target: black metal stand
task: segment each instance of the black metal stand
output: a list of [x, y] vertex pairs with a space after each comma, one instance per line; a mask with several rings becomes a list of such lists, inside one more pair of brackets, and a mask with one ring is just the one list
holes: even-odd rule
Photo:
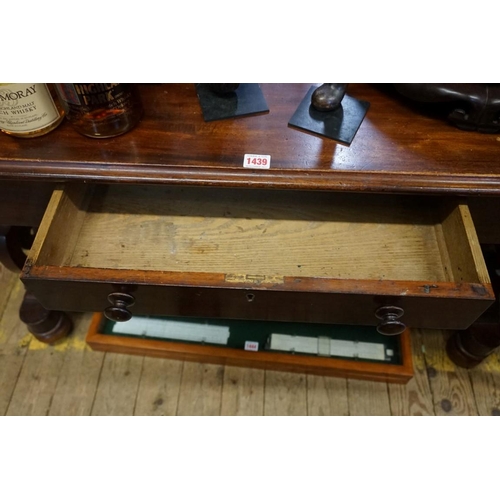
[[236, 90], [227, 94], [220, 95], [211, 90], [210, 84], [201, 83], [196, 85], [196, 89], [205, 122], [233, 118], [269, 112], [269, 108], [259, 85], [255, 84], [244, 83], [240, 84]]
[[368, 102], [355, 99], [347, 95], [345, 95], [339, 108], [333, 111], [319, 111], [313, 108], [311, 101], [312, 94], [316, 87], [312, 86], [289, 121], [288, 125], [332, 139], [350, 145], [366, 114], [370, 105]]

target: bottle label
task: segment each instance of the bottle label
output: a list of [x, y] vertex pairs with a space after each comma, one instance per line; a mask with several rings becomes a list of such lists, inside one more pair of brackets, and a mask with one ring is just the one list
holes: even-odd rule
[[0, 86], [0, 128], [10, 132], [30, 132], [38, 130], [51, 125], [59, 119], [60, 115], [46, 85], [39, 83], [31, 83], [27, 84], [6, 84]]
[[123, 109], [130, 106], [130, 94], [124, 85], [116, 83], [77, 83], [73, 84], [55, 84], [61, 97], [66, 103], [69, 110], [76, 112], [90, 112], [94, 110], [104, 109]]

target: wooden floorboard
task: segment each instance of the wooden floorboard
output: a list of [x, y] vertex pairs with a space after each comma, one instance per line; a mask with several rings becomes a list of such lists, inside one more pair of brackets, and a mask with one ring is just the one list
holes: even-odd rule
[[433, 405], [435, 414], [439, 416], [449, 415], [460, 416], [476, 416], [478, 412], [471, 382], [467, 370], [454, 365], [447, 356], [445, 350], [446, 340], [448, 333], [438, 330], [425, 330], [423, 334], [424, 357], [427, 368], [427, 373], [433, 397]]
[[264, 414], [268, 416], [307, 416], [307, 389], [306, 382], [307, 376], [304, 374], [279, 372], [267, 370], [265, 380]]
[[493, 354], [478, 367], [469, 370], [469, 377], [471, 382], [477, 409], [480, 416], [500, 416], [500, 353], [497, 352]]
[[228, 416], [262, 416], [264, 412], [264, 394], [265, 374], [264, 370], [240, 367], [226, 366], [224, 373], [224, 379], [222, 395], [221, 411], [221, 415]]
[[97, 387], [103, 364], [104, 354], [92, 351], [85, 341], [85, 337], [89, 327], [91, 315], [86, 314], [72, 315], [74, 326], [73, 331], [66, 341], [67, 346], [66, 353], [54, 393], [48, 415], [59, 416], [85, 416], [90, 415], [94, 401]]
[[391, 414], [387, 383], [356, 380], [348, 380], [347, 389], [348, 387], [348, 393], [349, 415], [354, 416], [390, 416]]
[[14, 288], [14, 285], [20, 283], [16, 274], [9, 271], [0, 264], [0, 319], [2, 316], [4, 311], [7, 306], [9, 299]]
[[423, 349], [423, 331], [414, 329], [411, 336], [412, 351], [413, 355], [414, 376], [406, 385], [396, 384], [388, 384], [391, 413], [392, 415], [407, 416], [430, 416], [435, 415], [433, 400]]
[[143, 368], [142, 374], [139, 385], [135, 410], [135, 415], [144, 416], [173, 416], [177, 414], [177, 410], [183, 366], [183, 361], [154, 358], [145, 358]]
[[92, 314], [71, 314], [75, 327], [70, 336], [54, 345], [46, 345], [33, 338], [19, 319], [18, 312], [24, 293], [24, 288], [15, 274], [0, 268], [0, 415], [153, 415], [157, 416], [194, 415], [256, 416], [261, 415], [306, 416], [343, 416], [398, 415], [405, 416], [500, 415], [500, 352], [495, 353], [485, 362], [470, 371], [456, 367], [445, 355], [446, 333], [438, 330], [414, 330], [412, 337], [412, 346], [415, 375], [407, 385], [363, 381], [274, 371], [196, 363], [92, 351], [84, 341]]
[[2, 281], [2, 287], [0, 296], [2, 315], [0, 318], [0, 415], [6, 415], [15, 389], [17, 385], [28, 347], [31, 340], [31, 336], [27, 331], [25, 325], [21, 323], [18, 317], [19, 308], [24, 295], [24, 288], [18, 279], [9, 281], [7, 276], [4, 272], [1, 277]]
[[124, 354], [105, 353], [103, 365], [96, 392], [91, 414], [102, 416], [110, 415], [117, 416], [131, 416], [134, 414], [139, 385], [144, 359], [144, 357]]
[[220, 415], [224, 370], [224, 366], [199, 363], [184, 362], [183, 367], [177, 411], [177, 415], [184, 416], [215, 416]]
[[311, 375], [307, 375], [307, 399], [308, 415], [315, 416], [345, 416], [349, 415], [349, 410], [347, 386], [347, 380], [340, 378], [326, 377]]
[[35, 416], [43, 416], [48, 415], [51, 404], [61, 369], [64, 363], [65, 353], [65, 344], [61, 344], [59, 350], [32, 339], [29, 345], [19, 377], [6, 414], [12, 416], [20, 416], [24, 415]]

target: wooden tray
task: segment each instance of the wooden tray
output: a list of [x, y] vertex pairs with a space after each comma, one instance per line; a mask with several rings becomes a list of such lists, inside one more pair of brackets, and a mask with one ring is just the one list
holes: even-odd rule
[[353, 360], [342, 358], [327, 357], [270, 351], [250, 351], [228, 347], [168, 340], [126, 336], [104, 333], [104, 325], [107, 320], [102, 313], [96, 313], [93, 317], [86, 339], [93, 350], [166, 358], [205, 363], [240, 366], [281, 371], [299, 372], [327, 376], [332, 376], [404, 384], [413, 377], [413, 367], [410, 343], [410, 329], [405, 330], [398, 338], [401, 364]]

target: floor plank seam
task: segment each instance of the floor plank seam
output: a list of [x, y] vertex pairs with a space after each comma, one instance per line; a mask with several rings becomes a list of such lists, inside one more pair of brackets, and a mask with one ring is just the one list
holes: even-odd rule
[[[9, 284], [11, 285], [5, 288], [8, 290], [4, 305], [3, 306], [0, 310], [0, 318], [4, 316], [3, 315], [6, 309], [12, 295], [12, 294], [18, 283], [18, 281], [11, 281], [13, 282]], [[5, 268], [3, 268], [6, 273], [9, 273], [9, 280], [13, 280], [13, 272], [8, 270]]]
[[263, 376], [262, 395], [262, 412], [260, 416], [265, 416], [265, 412], [264, 408], [265, 404], [265, 387], [266, 375], [266, 371], [267, 370], [263, 369]]
[[346, 378], [346, 388], [347, 406], [347, 416], [352, 416], [351, 413], [351, 409], [349, 392], [349, 380], [350, 379]]
[[266, 416], [266, 397], [267, 377], [267, 371], [268, 370], [264, 369], [264, 375], [262, 397], [263, 398], [262, 405], [262, 416]]
[[[63, 358], [61, 363], [60, 368], [55, 386], [50, 398], [46, 414], [46, 416], [49, 416], [51, 407], [52, 407], [52, 403], [58, 387], [61, 377], [62, 370], [64, 366], [64, 362], [68, 354], [69, 347], [67, 344], [65, 349]], [[63, 340], [67, 343], [68, 343], [68, 339]], [[52, 345], [47, 348], [52, 349]]]
[[179, 383], [179, 388], [177, 396], [177, 401], [176, 405], [175, 414], [177, 416], [179, 416], [179, 406], [181, 395], [182, 390], [181, 392], [182, 383], [184, 375], [185, 361], [183, 361], [182, 364], [181, 373]]
[[[222, 410], [224, 393], [225, 383], [225, 371], [223, 374], [221, 387], [222, 385], [221, 393], [220, 404], [220, 408], [219, 415], [222, 416]], [[225, 416], [229, 416], [231, 415], [227, 415]]]
[[220, 390], [219, 405], [219, 409], [218, 416], [221, 416], [222, 414], [223, 393], [223, 392], [225, 376], [225, 365], [223, 365], [222, 368], [222, 373], [221, 378], [222, 376], [222, 382], [220, 385]]
[[305, 402], [306, 416], [310, 416], [309, 399], [309, 376], [306, 374], [304, 374], [305, 378]]
[[[416, 350], [412, 354], [413, 358], [414, 374], [414, 378], [416, 375], [417, 369], [416, 367], [421, 365], [418, 359], [422, 360], [424, 367], [422, 371], [422, 383], [429, 388], [428, 392], [431, 396], [430, 402], [431, 406], [430, 411], [432, 412], [431, 416], [436, 416], [436, 410], [430, 377], [426, 357], [425, 359], [425, 354], [424, 335], [422, 331], [415, 329], [413, 333], [416, 337], [418, 341], [418, 346]], [[409, 410], [408, 415], [413, 416]]]
[[428, 362], [425, 344], [425, 338], [424, 334], [420, 331], [422, 357], [424, 364], [425, 370], [425, 374], [427, 381], [429, 385], [432, 403], [432, 410], [435, 416], [438, 416], [436, 411], [437, 405], [436, 396], [434, 392], [433, 387], [429, 375], [429, 369], [435, 367], [430, 366], [429, 362]]
[[470, 370], [467, 370], [467, 374], [469, 382], [470, 383], [473, 396], [474, 402], [476, 408], [476, 412], [478, 416], [481, 416], [479, 408], [480, 408], [479, 404], [478, 403], [476, 391], [474, 389], [474, 383], [472, 375]]
[[107, 353], [105, 352], [103, 357], [102, 358], [102, 362], [100, 367], [94, 394], [93, 396], [92, 403], [90, 407], [89, 416], [92, 416], [93, 414], [95, 403], [101, 378], [105, 363], [105, 358], [106, 360]]
[[145, 361], [145, 357], [143, 355], [142, 360], [141, 367], [137, 385], [134, 401], [132, 413], [133, 416], [136, 416], [136, 410], [139, 392], [141, 384], [142, 375], [143, 375]]
[[[5, 411], [4, 416], [7, 416], [13, 396], [15, 392], [18, 385], [19, 380], [25, 364], [26, 357], [29, 347], [29, 342], [27, 346], [22, 349], [24, 349], [24, 353], [22, 357], [22, 361], [17, 374], [15, 383], [13, 386]], [[30, 341], [31, 343], [31, 338]]]
[[470, 389], [472, 393], [472, 400], [471, 402], [473, 406], [473, 410], [476, 412], [474, 414], [469, 416], [480, 416], [479, 409], [479, 407], [477, 403], [476, 396], [474, 391], [473, 384], [471, 379], [470, 370], [466, 369], [463, 370], [466, 370], [467, 376], [467, 380], [469, 381]]
[[393, 414], [393, 413], [391, 397], [389, 385], [390, 385], [389, 383], [385, 383], [386, 390], [387, 394], [387, 397], [389, 405], [390, 416], [397, 416]]
[[[423, 382], [427, 384], [431, 398], [431, 406], [432, 416], [437, 416], [435, 403], [435, 399], [430, 379], [426, 357], [424, 341], [424, 335], [422, 330], [415, 330], [412, 334], [417, 335], [419, 342], [419, 347], [420, 351], [418, 355], [420, 356], [423, 361], [425, 369], [423, 376]], [[413, 361], [414, 367], [417, 365], [416, 356], [417, 355], [413, 354]]]

